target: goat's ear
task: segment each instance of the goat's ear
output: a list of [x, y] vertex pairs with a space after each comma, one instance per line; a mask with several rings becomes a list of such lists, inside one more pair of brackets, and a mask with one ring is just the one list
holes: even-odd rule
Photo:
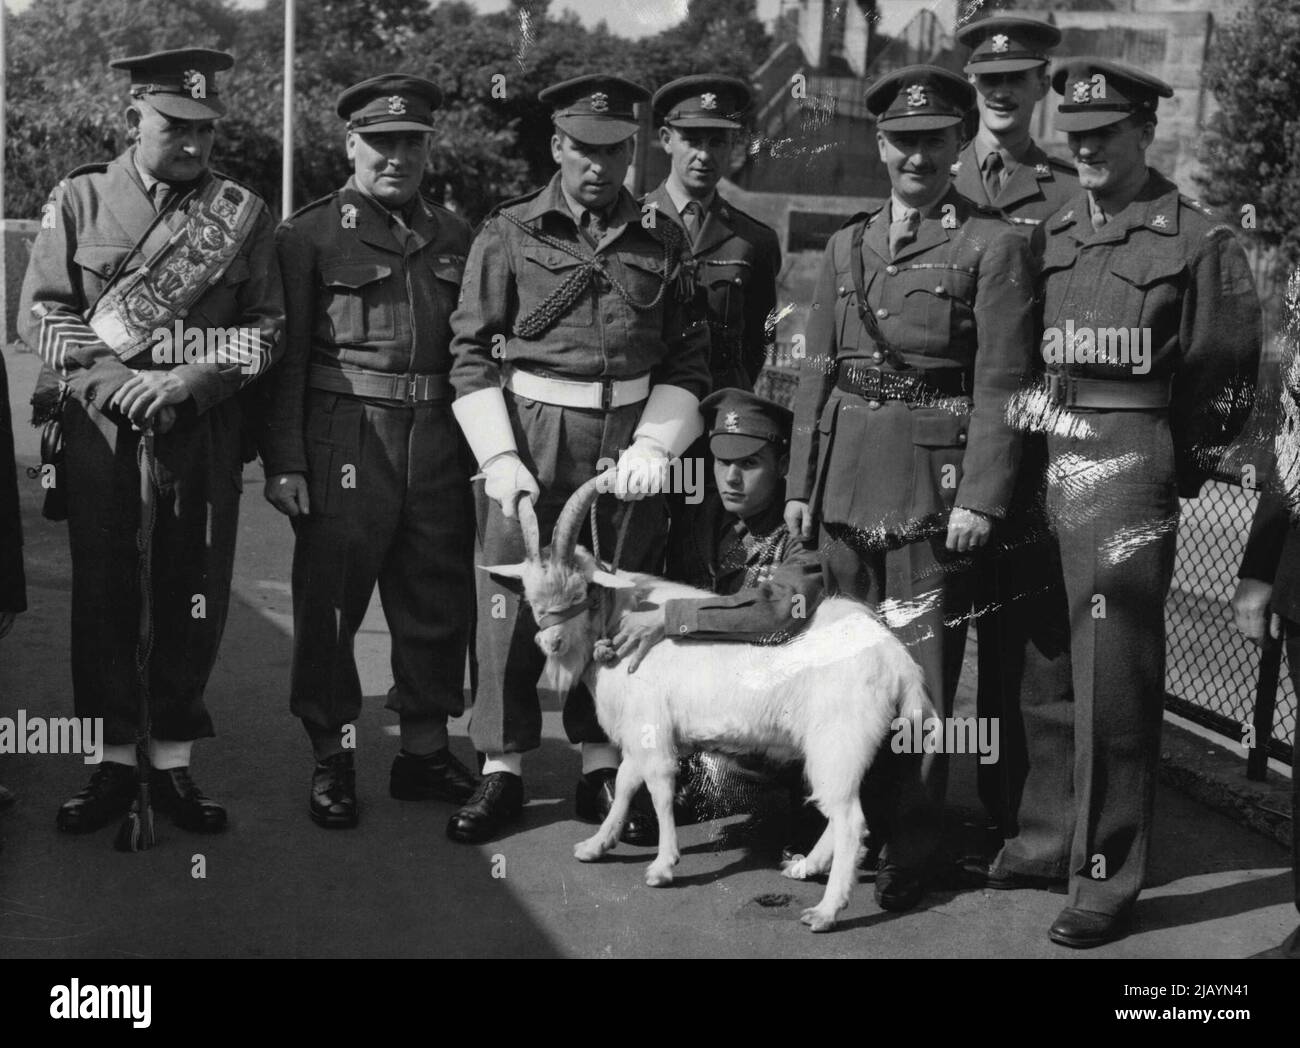
[[609, 589], [628, 589], [635, 588], [636, 584], [633, 580], [610, 573], [600, 569], [595, 569], [591, 576], [591, 582]]
[[490, 574], [513, 579], [522, 579], [528, 562], [523, 562], [515, 564], [490, 566], [478, 565], [478, 569]]

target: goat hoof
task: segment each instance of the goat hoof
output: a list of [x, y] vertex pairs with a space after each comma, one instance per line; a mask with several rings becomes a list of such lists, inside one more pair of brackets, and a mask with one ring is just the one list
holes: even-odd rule
[[645, 877], [645, 883], [650, 887], [665, 887], [670, 886], [673, 882], [673, 873], [671, 868], [658, 868], [652, 865], [647, 871]]
[[796, 854], [789, 861], [781, 863], [781, 875], [789, 879], [804, 880], [809, 876], [807, 868], [807, 861], [804, 856]]
[[834, 914], [826, 914], [816, 906], [803, 911], [800, 918], [801, 922], [809, 926], [810, 930], [815, 933], [830, 931], [836, 923]]
[[577, 860], [583, 862], [596, 862], [603, 858], [607, 850], [598, 840], [588, 839], [574, 845], [574, 855]]

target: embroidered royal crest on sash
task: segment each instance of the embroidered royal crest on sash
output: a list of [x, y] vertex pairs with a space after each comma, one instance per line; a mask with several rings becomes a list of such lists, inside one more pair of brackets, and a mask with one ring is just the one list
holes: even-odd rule
[[185, 221], [145, 264], [103, 294], [88, 324], [122, 361], [129, 361], [152, 347], [154, 331], [184, 317], [198, 300], [220, 279], [238, 252], [258, 215], [258, 199], [251, 191], [231, 181], [214, 177], [195, 199]]

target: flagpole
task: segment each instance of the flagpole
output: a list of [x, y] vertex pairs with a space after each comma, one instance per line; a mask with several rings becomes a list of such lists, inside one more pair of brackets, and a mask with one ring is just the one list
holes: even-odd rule
[[293, 211], [293, 116], [294, 76], [293, 65], [295, 46], [295, 0], [285, 0], [283, 90], [284, 96], [282, 138], [282, 186], [281, 191], [282, 217], [288, 217]]

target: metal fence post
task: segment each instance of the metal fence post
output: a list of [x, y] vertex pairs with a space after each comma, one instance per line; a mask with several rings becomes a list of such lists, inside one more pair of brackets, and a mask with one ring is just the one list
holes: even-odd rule
[[1248, 754], [1247, 779], [1262, 782], [1267, 780], [1268, 743], [1272, 738], [1276, 695], [1280, 677], [1282, 642], [1268, 637], [1266, 628], [1265, 643], [1261, 646], [1259, 678], [1256, 691], [1254, 717], [1255, 744]]

